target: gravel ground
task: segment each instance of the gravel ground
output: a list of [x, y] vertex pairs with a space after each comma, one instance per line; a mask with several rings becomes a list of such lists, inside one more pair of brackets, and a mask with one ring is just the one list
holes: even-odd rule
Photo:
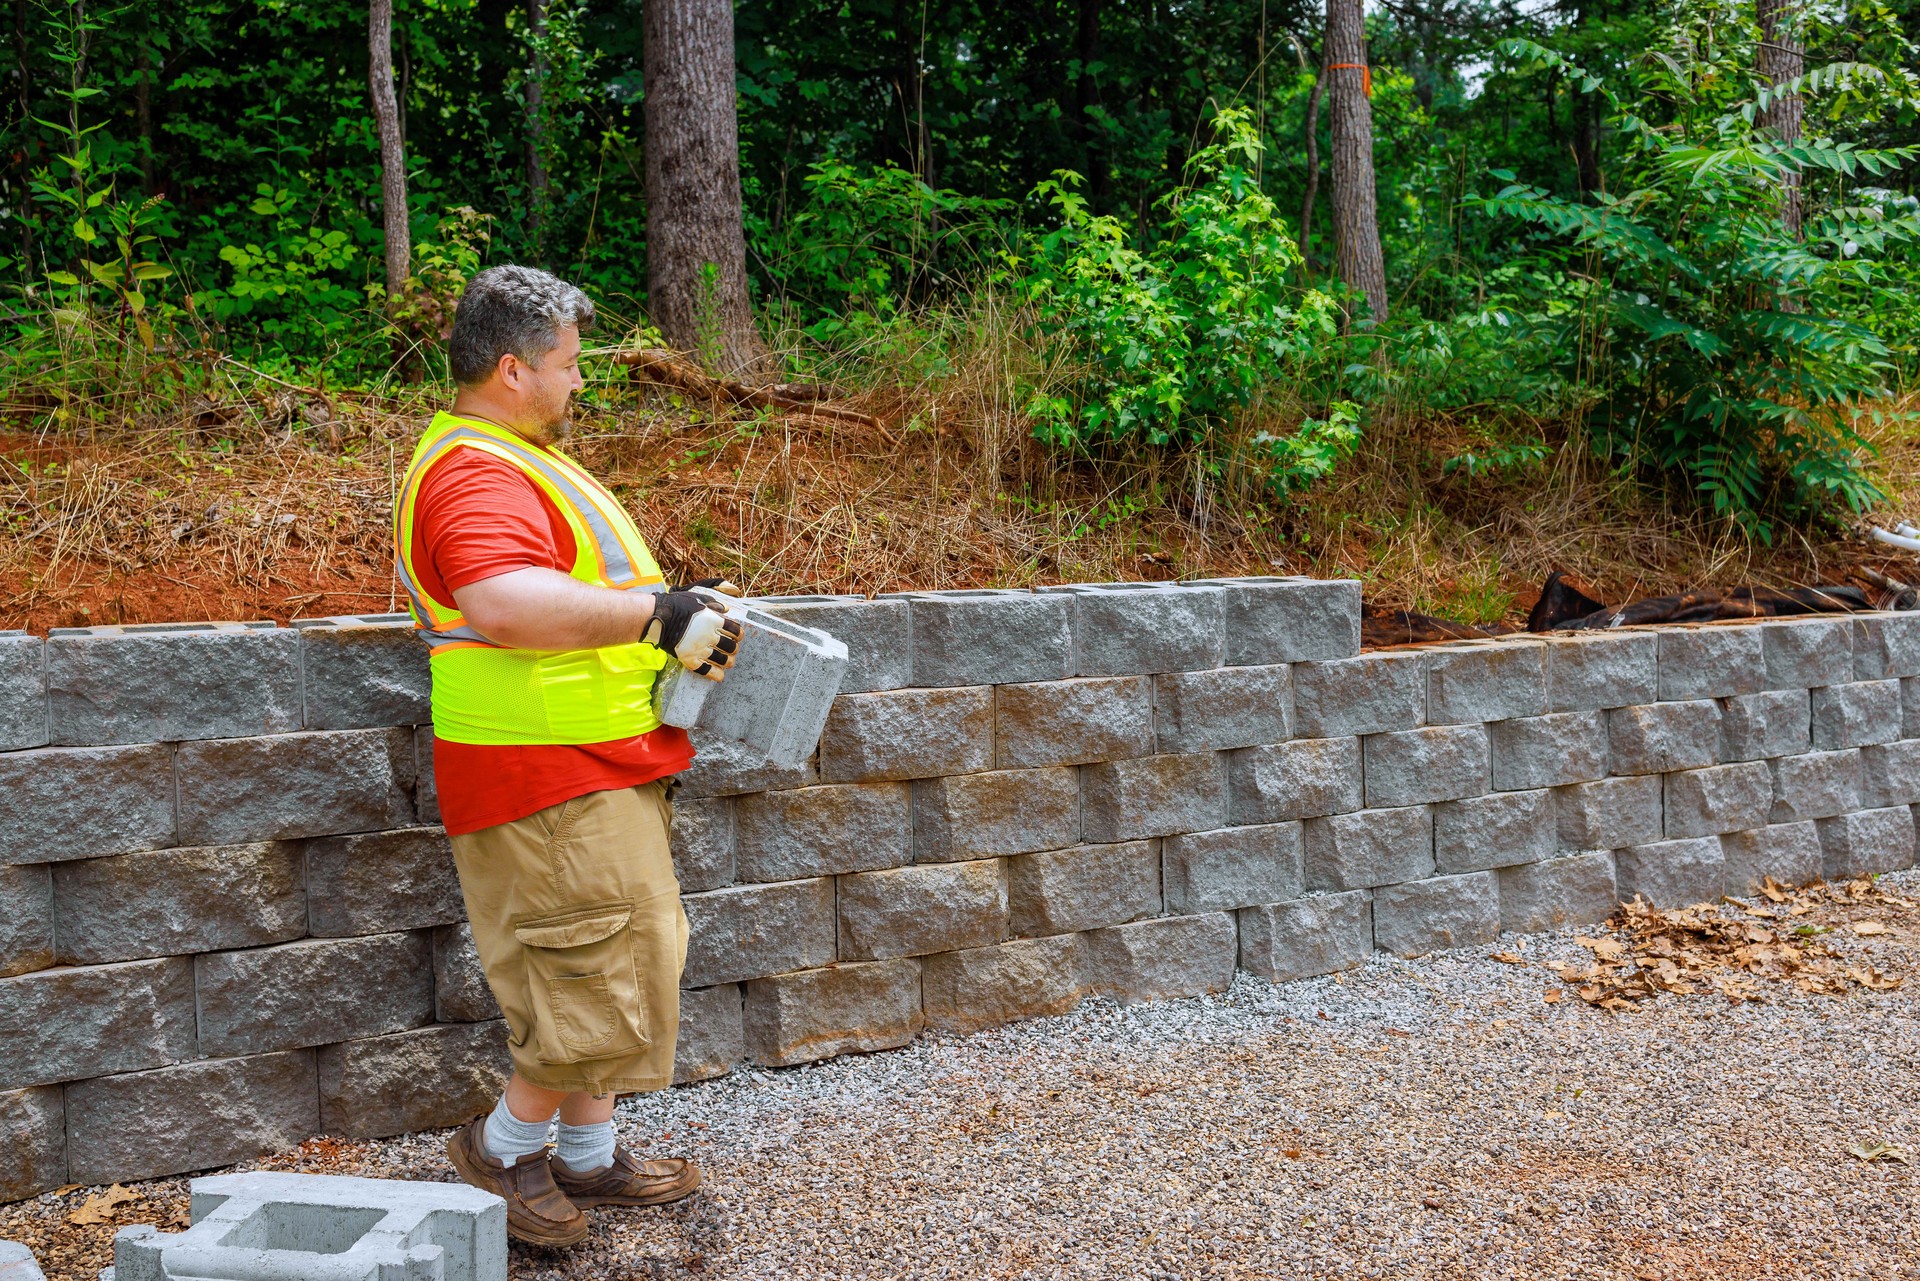
[[[1227, 995], [1128, 1008], [1092, 1001], [1071, 1015], [797, 1069], [751, 1072], [622, 1103], [621, 1136], [642, 1152], [695, 1155], [708, 1174], [704, 1192], [674, 1208], [598, 1212], [595, 1237], [568, 1253], [515, 1249], [512, 1275], [522, 1281], [649, 1278], [1716, 1278], [1920, 1278], [1920, 1167], [1850, 1155], [1857, 1143], [1883, 1141], [1920, 1158], [1920, 903], [1871, 913], [1892, 928], [1870, 939], [1834, 934], [1840, 948], [1908, 981], [1898, 990], [1818, 998], [1771, 985], [1763, 1004], [1669, 995], [1630, 1015], [1542, 997], [1559, 986], [1538, 962], [1589, 959], [1568, 935], [1537, 936], [1405, 962], [1382, 958], [1343, 976], [1276, 987], [1245, 977]], [[0, 1211], [0, 1233], [50, 1250], [52, 1281], [89, 1281], [110, 1229], [66, 1225], [83, 1189]], [[342, 1146], [319, 1140], [269, 1166], [448, 1180], [441, 1133]], [[118, 1222], [162, 1221], [178, 1212], [183, 1180], [143, 1185]], [[1900, 894], [1920, 895], [1920, 872], [1883, 880]], [[1508, 948], [1528, 964], [1488, 959]]]

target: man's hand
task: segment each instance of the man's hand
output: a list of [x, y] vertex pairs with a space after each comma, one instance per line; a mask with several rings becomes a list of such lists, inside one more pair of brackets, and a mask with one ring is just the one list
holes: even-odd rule
[[653, 617], [639, 639], [673, 653], [689, 671], [719, 681], [734, 662], [743, 633], [740, 622], [726, 617], [720, 607], [696, 592], [683, 590], [657, 594], [652, 597]]

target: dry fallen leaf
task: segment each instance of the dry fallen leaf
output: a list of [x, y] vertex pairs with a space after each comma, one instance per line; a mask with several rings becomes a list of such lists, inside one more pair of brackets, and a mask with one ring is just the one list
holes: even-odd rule
[[1907, 1165], [1909, 1158], [1901, 1149], [1883, 1140], [1863, 1141], [1849, 1149], [1849, 1154], [1864, 1161], [1891, 1161]]
[[1884, 923], [1877, 921], [1865, 921], [1854, 923], [1851, 927], [1854, 934], [1864, 937], [1888, 934], [1889, 930]]
[[1545, 1003], [1552, 1004], [1556, 1004], [1560, 1002], [1563, 992], [1559, 989], [1549, 989], [1543, 993], [1543, 999]]
[[143, 1200], [142, 1194], [115, 1183], [108, 1188], [87, 1198], [82, 1204], [68, 1215], [69, 1223], [77, 1225], [93, 1225], [113, 1222], [116, 1216], [115, 1211], [118, 1206]]
[[1490, 954], [1490, 959], [1509, 964], [1525, 964], [1524, 958], [1515, 952], [1509, 951], [1501, 951]]

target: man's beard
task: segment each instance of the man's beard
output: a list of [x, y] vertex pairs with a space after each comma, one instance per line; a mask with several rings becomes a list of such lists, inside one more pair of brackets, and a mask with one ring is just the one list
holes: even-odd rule
[[524, 432], [534, 443], [543, 447], [550, 447], [564, 441], [570, 436], [573, 426], [570, 415], [570, 395], [561, 405], [551, 420], [537, 427], [525, 427]]

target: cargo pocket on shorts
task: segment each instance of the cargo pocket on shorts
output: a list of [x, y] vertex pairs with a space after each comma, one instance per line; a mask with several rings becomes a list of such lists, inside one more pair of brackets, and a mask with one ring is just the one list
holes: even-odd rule
[[542, 1063], [563, 1064], [624, 1054], [647, 1047], [646, 1018], [630, 937], [631, 906], [618, 902], [573, 909], [521, 922], [513, 930], [522, 946], [527, 968], [536, 1056]]

